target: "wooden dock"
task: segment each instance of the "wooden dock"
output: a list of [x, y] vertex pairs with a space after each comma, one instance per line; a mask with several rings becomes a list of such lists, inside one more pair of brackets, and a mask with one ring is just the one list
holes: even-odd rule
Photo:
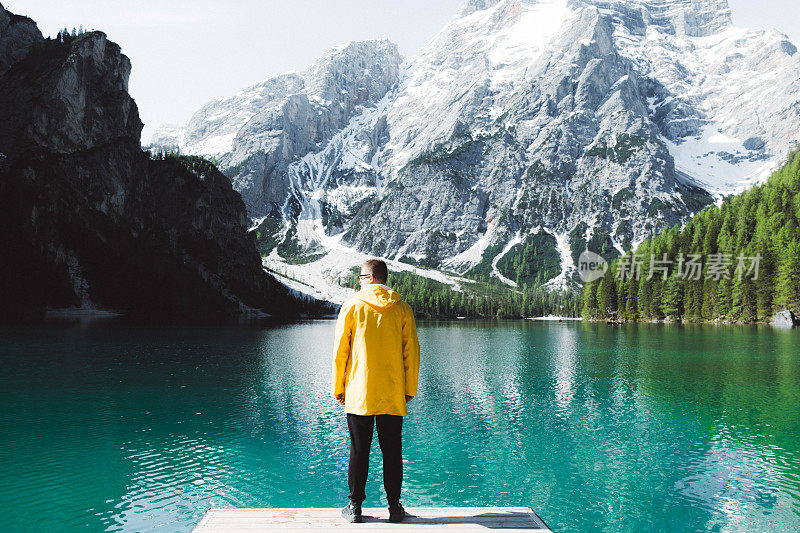
[[385, 532], [389, 530], [400, 532], [410, 532], [443, 528], [450, 531], [476, 531], [490, 529], [501, 529], [505, 532], [537, 530], [541, 533], [551, 532], [544, 522], [530, 507], [418, 507], [406, 508], [407, 517], [400, 523], [388, 522], [388, 508], [379, 508], [363, 508], [363, 523], [348, 523], [340, 516], [341, 508], [276, 508], [254, 509], [214, 509], [208, 510], [193, 531], [201, 533], [211, 532], [215, 533], [244, 531], [249, 532], [281, 530], [304, 531], [335, 530], [357, 530], [363, 532]]

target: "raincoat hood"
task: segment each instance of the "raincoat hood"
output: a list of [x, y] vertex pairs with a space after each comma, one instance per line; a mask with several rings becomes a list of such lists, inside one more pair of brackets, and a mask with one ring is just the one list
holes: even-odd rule
[[354, 298], [364, 302], [381, 311], [389, 309], [397, 303], [401, 301], [401, 297], [399, 293], [384, 285], [380, 284], [369, 284], [364, 286], [361, 290], [354, 295]]

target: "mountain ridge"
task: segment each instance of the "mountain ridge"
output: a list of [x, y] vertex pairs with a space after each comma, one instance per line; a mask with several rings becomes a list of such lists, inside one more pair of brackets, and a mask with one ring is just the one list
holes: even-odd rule
[[[505, 277], [496, 267], [502, 253], [518, 253], [511, 242], [543, 231], [554, 238], [562, 273], [549, 281], [562, 286], [575, 282], [574, 261], [586, 246], [611, 258], [658, 231], [682, 221], [715, 199], [762, 179], [797, 140], [795, 99], [800, 92], [800, 66], [794, 45], [776, 32], [741, 30], [733, 26], [726, 0], [675, 0], [627, 3], [612, 0], [478, 1], [469, 2], [415, 57], [397, 64], [397, 77], [380, 86], [384, 95], [364, 101], [340, 129], [328, 130], [321, 142], [306, 142], [315, 130], [300, 126], [292, 132], [300, 138], [289, 158], [247, 143], [245, 137], [285, 135], [265, 122], [238, 131], [238, 146], [213, 155], [245, 199], [253, 225], [276, 230], [268, 239], [312, 258], [341, 245], [366, 253], [417, 262], [466, 274], [487, 262], [496, 278]], [[763, 99], [760, 86], [772, 86], [775, 99]], [[753, 113], [742, 116], [742, 105], [752, 105]], [[364, 59], [357, 54], [347, 59], [357, 64]], [[297, 115], [281, 114], [298, 125]]]

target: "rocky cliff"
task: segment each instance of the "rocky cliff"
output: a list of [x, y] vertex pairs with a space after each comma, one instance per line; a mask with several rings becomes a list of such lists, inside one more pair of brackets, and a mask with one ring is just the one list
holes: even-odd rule
[[[208, 103], [174, 139], [184, 152], [214, 155], [246, 199], [249, 215], [258, 222], [261, 252], [292, 260], [312, 260], [341, 247], [472, 275], [488, 272], [508, 282], [542, 279], [537, 265], [558, 261], [558, 274], [548, 276], [550, 285], [570, 285], [575, 279], [574, 264], [581, 251], [589, 249], [611, 258], [662, 229], [682, 221], [716, 199], [763, 179], [798, 140], [800, 57], [787, 37], [775, 31], [750, 31], [733, 27], [727, 0], [472, 0], [412, 59], [401, 61], [387, 42], [356, 43], [333, 50], [307, 71], [271, 79], [230, 99]], [[209, 133], [216, 124], [226, 124], [224, 135]]]
[[0, 271], [0, 321], [40, 320], [52, 309], [71, 308], [86, 311], [112, 310], [134, 320], [153, 322], [223, 322], [247, 316], [289, 313], [293, 311], [285, 290], [262, 270], [241, 197], [222, 173], [198, 158], [153, 159], [140, 146], [141, 123], [136, 105], [127, 92], [131, 63], [118, 46], [97, 31], [45, 40], [30, 19], [8, 13], [0, 6], [0, 242], [3, 248]]

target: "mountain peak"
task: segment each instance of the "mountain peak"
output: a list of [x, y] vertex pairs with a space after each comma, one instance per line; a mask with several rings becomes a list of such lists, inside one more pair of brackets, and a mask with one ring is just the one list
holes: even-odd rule
[[491, 8], [499, 3], [504, 0], [468, 0], [461, 9], [458, 16], [467, 16], [475, 12]]
[[17, 60], [26, 55], [31, 44], [44, 39], [36, 24], [32, 19], [6, 11], [2, 4], [0, 4], [0, 75]]
[[593, 5], [604, 11], [610, 11], [625, 17], [641, 17], [641, 22], [647, 25], [657, 26], [667, 33], [675, 35], [684, 35], [692, 37], [701, 37], [711, 35], [732, 25], [731, 10], [727, 0], [574, 0], [575, 2]]
[[799, 53], [778, 33], [732, 28], [728, 0], [470, 0], [415, 56], [404, 63], [388, 41], [355, 42], [333, 49], [298, 77], [298, 89], [270, 89], [274, 96], [218, 103], [202, 111], [188, 128], [186, 146], [202, 154], [209, 146], [225, 148], [214, 153], [244, 199], [252, 217], [263, 219], [263, 254], [271, 254], [276, 243], [286, 243], [274, 255], [289, 259], [296, 249], [311, 257], [340, 246], [395, 259], [404, 258], [461, 272], [496, 271], [511, 280], [513, 272], [501, 272], [500, 257], [528, 264], [522, 250], [540, 240], [562, 267], [552, 285], [567, 284], [583, 249], [619, 254], [660, 229], [680, 222], [721, 195], [760, 180], [796, 138]]
[[332, 48], [315, 61], [313, 65], [302, 74], [308, 78], [320, 78], [321, 72], [353, 67], [357, 64], [361, 67], [371, 66], [376, 68], [385, 63], [390, 64], [400, 63], [402, 58], [397, 45], [388, 38], [359, 41], [352, 41]]
[[[575, 7], [590, 5], [598, 8], [603, 12], [617, 16], [623, 19], [634, 19], [640, 24], [658, 26], [667, 33], [675, 35], [684, 35], [694, 37], [701, 37], [713, 34], [732, 25], [730, 7], [727, 0], [569, 0], [565, 3]], [[468, 0], [460, 11], [458, 17], [465, 17], [477, 12], [493, 8], [499, 4], [554, 4], [560, 0]]]
[[350, 41], [330, 48], [323, 56], [323, 57], [349, 51], [357, 53], [365, 48], [386, 49], [396, 49], [397, 45], [387, 38], [383, 38], [363, 40], [361, 41], [356, 40]]

